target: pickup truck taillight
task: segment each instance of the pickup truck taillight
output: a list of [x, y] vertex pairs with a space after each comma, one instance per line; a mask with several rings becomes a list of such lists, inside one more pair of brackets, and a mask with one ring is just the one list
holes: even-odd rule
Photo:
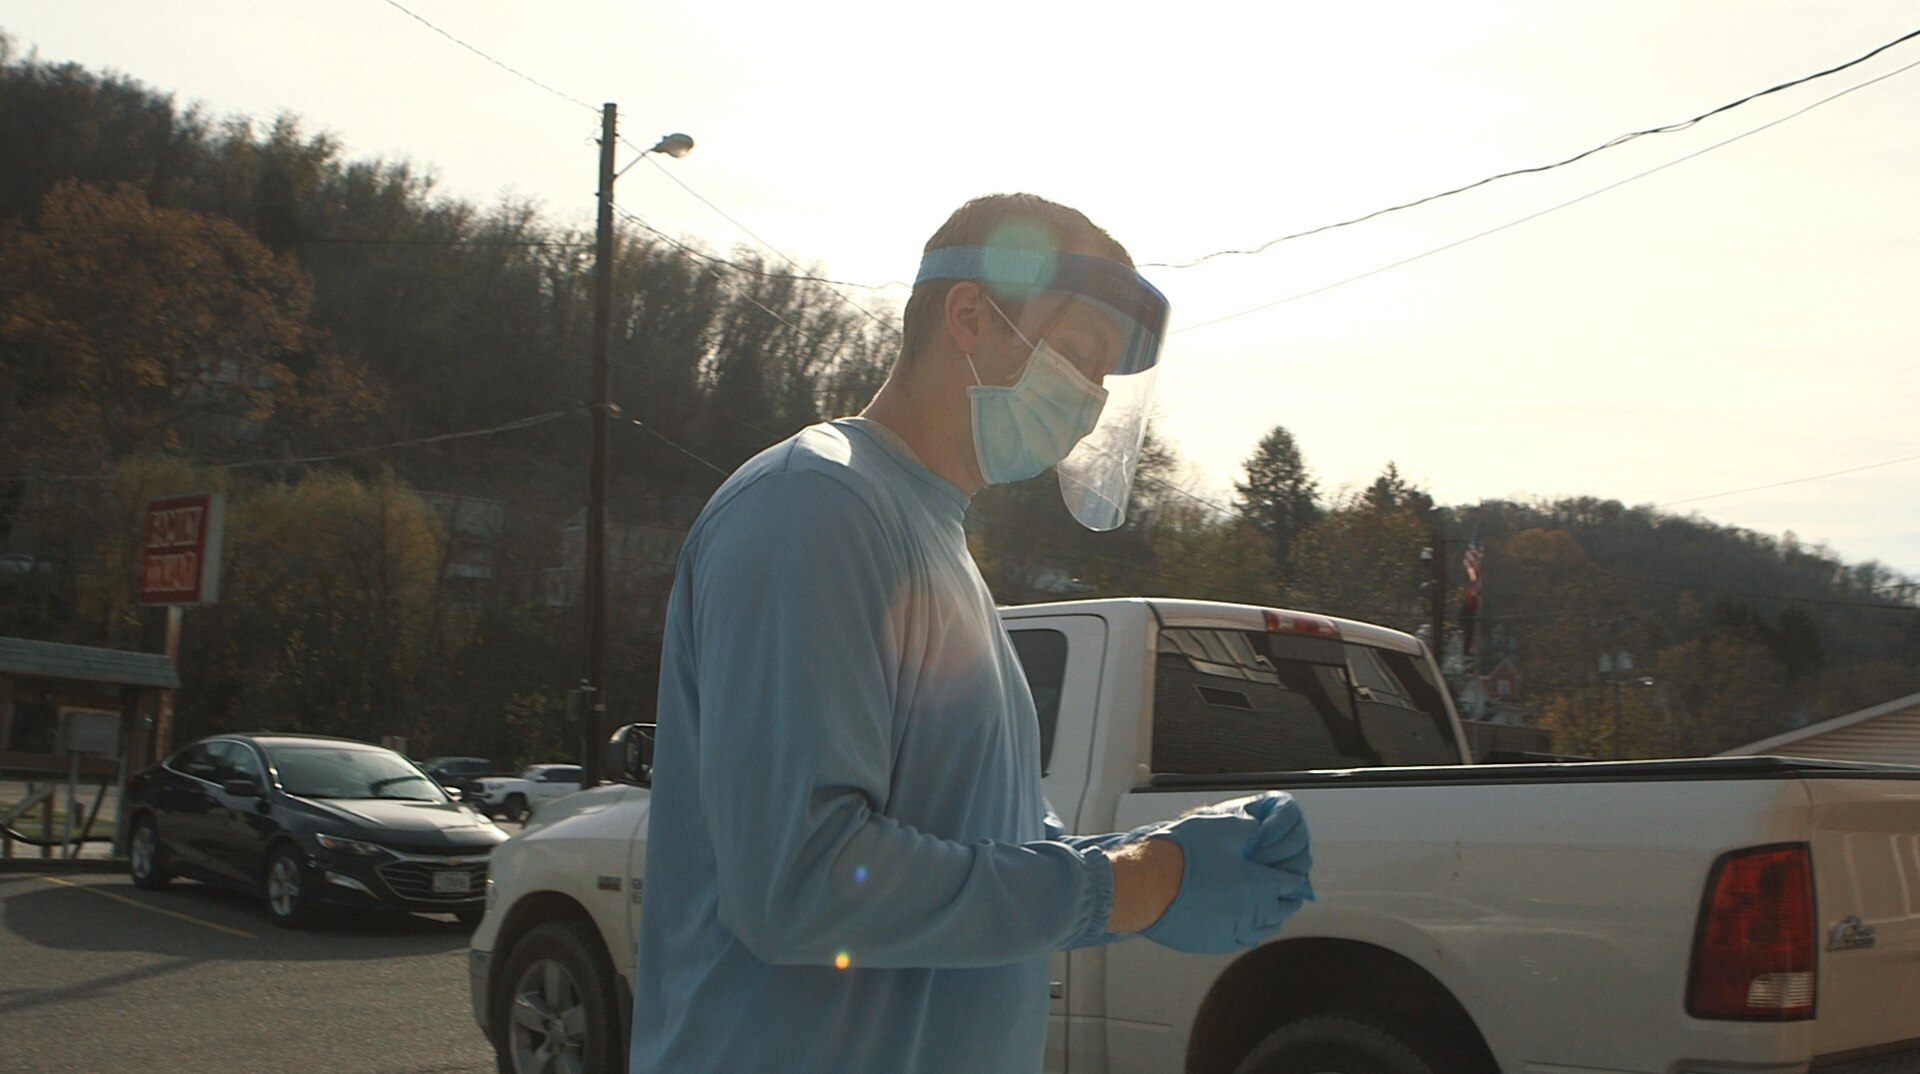
[[1812, 1019], [1815, 1007], [1815, 910], [1809, 847], [1805, 844], [1784, 844], [1734, 851], [1719, 858], [1709, 879], [1694, 942], [1687, 995], [1687, 1012], [1698, 1019], [1783, 1020]]

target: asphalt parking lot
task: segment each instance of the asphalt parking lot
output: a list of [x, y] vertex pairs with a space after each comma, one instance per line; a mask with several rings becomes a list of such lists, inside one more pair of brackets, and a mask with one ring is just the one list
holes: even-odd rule
[[490, 1047], [471, 1019], [466, 982], [466, 931], [449, 916], [329, 917], [309, 930], [289, 931], [271, 925], [262, 902], [185, 880], [157, 892], [138, 891], [124, 874], [65, 871], [0, 872], [0, 1069], [13, 1074], [56, 1072], [284, 1071], [303, 1074], [480, 1074], [495, 1069]]

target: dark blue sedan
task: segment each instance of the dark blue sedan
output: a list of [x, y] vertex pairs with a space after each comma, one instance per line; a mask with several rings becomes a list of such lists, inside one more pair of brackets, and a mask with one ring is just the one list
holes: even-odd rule
[[321, 906], [366, 911], [450, 913], [471, 926], [482, 917], [489, 855], [508, 836], [486, 818], [458, 802], [406, 758], [388, 749], [343, 739], [263, 732], [214, 736], [193, 743], [133, 777], [127, 789], [131, 877], [138, 887], [154, 889], [179, 875], [264, 896], [273, 922], [290, 928], [307, 924]]

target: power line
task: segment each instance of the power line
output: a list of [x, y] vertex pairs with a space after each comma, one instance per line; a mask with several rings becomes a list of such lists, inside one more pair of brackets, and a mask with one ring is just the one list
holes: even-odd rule
[[1790, 479], [1738, 489], [1686, 498], [1654, 505], [1661, 508], [1736, 495], [1814, 481], [1909, 462], [1920, 461], [1920, 455], [1910, 455], [1899, 458], [1803, 477]]
[[1734, 109], [1757, 99], [1849, 69], [1920, 35], [1919, 29], [1886, 43], [1857, 58], [1819, 72], [1773, 86], [1712, 109], [1684, 121], [1627, 133], [1560, 161], [1499, 173], [1465, 185], [1371, 212], [1355, 218], [1328, 224], [1276, 238], [1254, 248], [1221, 250], [1185, 262], [1173, 263], [1148, 263], [1141, 266], [1180, 269], [1194, 267], [1218, 257], [1257, 255], [1281, 243], [1364, 222], [1389, 213], [1400, 211], [1462, 193], [1507, 178], [1557, 169], [1642, 137], [1685, 130], [1715, 115]]
[[1593, 567], [1593, 573], [1614, 579], [1712, 593], [1719, 595], [1761, 600], [1772, 600], [1834, 606], [1881, 610], [1920, 611], [1920, 606], [1894, 603], [1873, 603], [1832, 598], [1804, 597], [1733, 590], [1698, 582], [1684, 582], [1624, 574]]
[[[798, 268], [799, 262], [762, 238], [756, 233], [699, 193], [649, 155], [648, 159], [655, 169], [697, 200], [736, 226], [761, 246]], [[829, 286], [829, 291], [845, 303], [897, 335], [901, 334], [899, 329], [842, 293]], [[630, 142], [626, 142], [630, 147], [639, 148]]]
[[530, 247], [574, 248], [593, 248], [593, 242], [553, 240], [432, 239], [328, 237], [302, 237], [289, 240], [291, 245], [364, 245], [519, 248]]
[[563, 92], [509, 65], [438, 26], [393, 0], [384, 0], [387, 4], [425, 26], [432, 31], [495, 66], [561, 99], [598, 114], [600, 108]]
[[[523, 248], [527, 247], [592, 248], [592, 242], [540, 239], [443, 239], [331, 236], [306, 236], [287, 239], [289, 245], [343, 245]], [[171, 234], [162, 228], [144, 229], [124, 228], [102, 229], [39, 224], [27, 232], [34, 235], [81, 235], [93, 237], [136, 239], [167, 239]], [[259, 236], [239, 221], [230, 217], [195, 213], [198, 218], [186, 221], [191, 225], [210, 230], [221, 224], [231, 225], [249, 238], [260, 241]]]
[[748, 274], [768, 279], [813, 282], [829, 285], [851, 287], [877, 291], [896, 288], [909, 288], [913, 285], [900, 280], [877, 285], [834, 279], [803, 273], [784, 273], [772, 272], [713, 255], [682, 242], [645, 222], [642, 218], [616, 206], [616, 210], [632, 223], [661, 240], [692, 256]]
[[1148, 475], [1140, 475], [1138, 481], [1157, 486], [1192, 501], [1217, 513], [1224, 518], [1236, 518], [1240, 512], [1210, 499], [1200, 496], [1168, 480]]
[[1920, 66], [1920, 60], [1838, 92], [1761, 126], [1555, 205], [1398, 261], [1325, 285], [1223, 316], [1180, 328], [1169, 334], [1179, 334], [1257, 313], [1312, 296], [1392, 270], [1545, 216], [1698, 157], [1788, 121], [1841, 97]]
[[[488, 54], [466, 42], [459, 37], [455, 37], [446, 31], [424, 19], [414, 12], [410, 12], [396, 0], [386, 0], [386, 4], [399, 12], [404, 13], [428, 29], [452, 42], [458, 46], [487, 61], [493, 65], [526, 83], [530, 83], [530, 85], [539, 86], [543, 90], [560, 98], [569, 104], [574, 104], [594, 113], [599, 113], [599, 108], [595, 108], [583, 100], [548, 85], [520, 70], [494, 58]], [[640, 146], [625, 134], [618, 134], [618, 140], [623, 144], [638, 154], [655, 168], [660, 174], [671, 179], [696, 200], [713, 211], [720, 214], [721, 217], [742, 231], [747, 232], [747, 236], [768, 250], [794, 267], [799, 267], [799, 262], [785, 254], [771, 242], [762, 238], [752, 229], [734, 219], [730, 213], [721, 207], [714, 204], [692, 186], [687, 186], [682, 179], [664, 167], [660, 167], [660, 162], [653, 158], [653, 150]], [[890, 323], [866, 307], [855, 302], [837, 290], [831, 290], [834, 286], [828, 281], [819, 281], [828, 283], [828, 288], [836, 298], [857, 309], [877, 325], [893, 331], [895, 334], [899, 334], [899, 329], [895, 329]], [[889, 284], [879, 284], [879, 286], [889, 286]], [[852, 284], [843, 284], [843, 286], [852, 286]], [[653, 231], [650, 226], [646, 231]], [[632, 168], [632, 163], [627, 166]], [[626, 171], [626, 169], [620, 169], [620, 171]], [[641, 225], [641, 227], [647, 227], [647, 225]]]
[[[325, 454], [267, 459], [242, 460], [219, 463], [201, 464], [202, 469], [239, 469], [263, 466], [294, 466], [356, 457], [388, 451], [514, 431], [541, 425], [578, 412], [582, 409], [577, 407], [529, 416], [491, 427], [438, 434]], [[28, 481], [45, 482], [88, 482], [112, 480], [113, 474], [69, 475], [40, 475], [28, 473], [0, 475], [0, 482]]]
[[[746, 291], [708, 267], [705, 271], [717, 281], [733, 289], [735, 294], [791, 330], [811, 345], [817, 347], [822, 346], [812, 336], [777, 312], [760, 302]], [[615, 205], [613, 210], [626, 219], [646, 225], [631, 213]], [[838, 358], [839, 354], [837, 350], [830, 362]]]
[[613, 416], [619, 421], [641, 429], [670, 447], [724, 478], [729, 477], [730, 472], [669, 438], [645, 423], [622, 412], [616, 406]]

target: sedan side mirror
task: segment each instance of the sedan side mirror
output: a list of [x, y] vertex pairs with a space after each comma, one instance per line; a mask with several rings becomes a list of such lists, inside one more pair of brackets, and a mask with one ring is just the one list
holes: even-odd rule
[[235, 779], [225, 781], [222, 788], [227, 795], [235, 797], [247, 797], [258, 798], [263, 796], [260, 787], [251, 779]]
[[610, 778], [620, 781], [645, 785], [650, 783], [653, 760], [655, 724], [633, 723], [617, 729], [610, 737], [606, 751], [604, 768]]
[[465, 797], [465, 791], [461, 787], [441, 784], [441, 789], [452, 799], [456, 801], [464, 801]]

